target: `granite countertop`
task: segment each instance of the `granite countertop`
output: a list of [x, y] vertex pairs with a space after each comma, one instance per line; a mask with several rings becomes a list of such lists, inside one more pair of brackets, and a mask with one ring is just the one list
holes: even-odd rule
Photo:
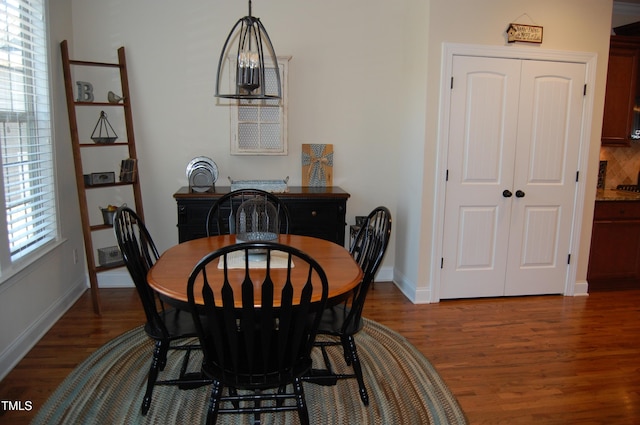
[[612, 189], [598, 189], [596, 195], [596, 201], [640, 201], [640, 193], [637, 192], [623, 191]]

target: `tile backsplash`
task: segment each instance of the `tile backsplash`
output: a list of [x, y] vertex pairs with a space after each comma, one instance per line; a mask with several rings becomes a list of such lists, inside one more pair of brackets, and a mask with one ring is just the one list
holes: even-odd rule
[[606, 170], [605, 188], [610, 189], [615, 189], [618, 184], [638, 184], [638, 174], [640, 170], [640, 143], [635, 142], [629, 147], [602, 147], [600, 150], [600, 161], [607, 161]]

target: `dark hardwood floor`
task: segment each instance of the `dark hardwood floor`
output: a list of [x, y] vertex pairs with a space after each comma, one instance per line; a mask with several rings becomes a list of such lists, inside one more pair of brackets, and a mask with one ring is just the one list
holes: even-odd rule
[[[437, 304], [413, 305], [391, 283], [377, 283], [367, 302], [364, 315], [400, 332], [430, 360], [459, 401], [471, 424], [640, 424], [640, 290], [597, 292], [585, 297], [540, 296], [509, 298], [443, 301]], [[98, 347], [123, 332], [141, 324], [144, 318], [134, 289], [103, 289], [101, 293], [103, 316], [93, 315], [89, 293], [84, 295], [0, 384], [0, 400], [31, 402], [34, 410], [21, 412], [0, 410], [0, 423], [26, 424], [68, 373]]]

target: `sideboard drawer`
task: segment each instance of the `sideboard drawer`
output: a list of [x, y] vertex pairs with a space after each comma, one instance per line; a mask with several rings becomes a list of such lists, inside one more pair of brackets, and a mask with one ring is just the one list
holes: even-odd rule
[[291, 233], [317, 237], [322, 239], [331, 240], [344, 245], [344, 231], [346, 223], [345, 213], [346, 205], [341, 202], [335, 202], [327, 201], [323, 202], [311, 201], [292, 201], [287, 204], [292, 221], [291, 226]]
[[335, 224], [336, 219], [340, 218], [341, 212], [341, 208], [339, 204], [329, 202], [323, 203], [319, 203], [314, 201], [306, 202], [299, 202], [291, 202], [287, 205], [291, 217], [295, 217], [295, 223], [301, 226], [314, 226], [331, 225]]

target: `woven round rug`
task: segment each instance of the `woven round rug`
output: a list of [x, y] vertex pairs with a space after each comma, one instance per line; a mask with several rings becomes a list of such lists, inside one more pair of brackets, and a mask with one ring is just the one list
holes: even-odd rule
[[[365, 320], [365, 328], [355, 336], [370, 400], [369, 406], [364, 406], [360, 400], [357, 383], [354, 379], [341, 380], [334, 386], [322, 386], [304, 382], [304, 390], [312, 424], [417, 424], [454, 425], [467, 423], [459, 404], [428, 360], [401, 335], [373, 321]], [[38, 412], [31, 424], [204, 424], [210, 390], [209, 386], [188, 390], [181, 390], [174, 386], [155, 386], [151, 406], [146, 416], [141, 415], [141, 407], [153, 345], [141, 326], [116, 338], [100, 348], [74, 370], [60, 385]], [[296, 411], [262, 414], [261, 419], [263, 424], [298, 424], [299, 420]], [[165, 370], [160, 373], [159, 380], [178, 376], [182, 356], [180, 350], [170, 350]], [[218, 416], [218, 424], [251, 424], [252, 415], [227, 414]], [[341, 348], [328, 350], [332, 363], [336, 370], [350, 372], [343, 359]], [[193, 354], [189, 368], [197, 371], [201, 353]], [[314, 350], [314, 366], [322, 366], [322, 357], [319, 350]]]

